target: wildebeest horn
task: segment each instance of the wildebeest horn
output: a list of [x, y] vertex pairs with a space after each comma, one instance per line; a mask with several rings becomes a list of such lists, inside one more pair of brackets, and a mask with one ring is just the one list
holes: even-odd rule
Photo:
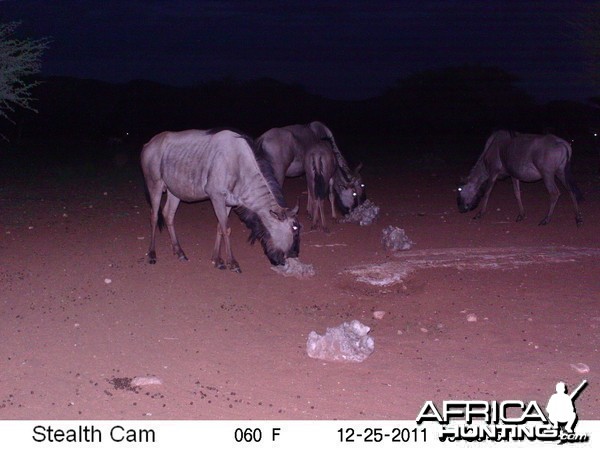
[[284, 208], [278, 207], [277, 208], [273, 210], [273, 209], [269, 211], [271, 215], [280, 221], [281, 221], [285, 220], [286, 216], [286, 211]]
[[288, 209], [289, 215], [289, 217], [296, 217], [298, 213], [299, 209], [299, 202], [297, 202], [296, 206], [292, 209]]
[[360, 170], [362, 169], [363, 165], [363, 164], [361, 161], [354, 170], [354, 172], [357, 176], [358, 175]]

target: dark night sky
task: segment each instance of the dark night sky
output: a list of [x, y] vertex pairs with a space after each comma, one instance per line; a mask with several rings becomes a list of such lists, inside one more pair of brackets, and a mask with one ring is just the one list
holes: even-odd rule
[[585, 100], [596, 93], [586, 75], [584, 52], [577, 43], [576, 23], [585, 3], [572, 0], [514, 1], [452, 1], [448, 0], [366, 1], [258, 1], [226, 0], [204, 1], [180, 0], [161, 1], [123, 0], [0, 0], [0, 22], [20, 20], [19, 35], [30, 37], [51, 37], [53, 41], [44, 58], [43, 75], [64, 75], [118, 82], [141, 78], [174, 85], [192, 85], [200, 82], [226, 77], [242, 80], [265, 77], [301, 84], [309, 91], [332, 98], [357, 99], [378, 95], [398, 79], [422, 70], [467, 64], [496, 65], [514, 74], [522, 80], [520, 85], [540, 101], [559, 99]]

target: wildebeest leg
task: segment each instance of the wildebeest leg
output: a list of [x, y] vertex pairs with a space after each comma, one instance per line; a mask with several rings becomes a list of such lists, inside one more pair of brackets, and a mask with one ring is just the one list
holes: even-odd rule
[[212, 255], [211, 260], [215, 267], [222, 270], [226, 268], [225, 264], [221, 257], [221, 252], [220, 250], [223, 233], [222, 232], [220, 222], [217, 225], [216, 237]]
[[575, 210], [576, 216], [576, 222], [577, 226], [582, 226], [583, 222], [582, 216], [580, 212], [576, 194], [567, 182], [566, 177], [564, 172], [558, 173], [558, 177], [563, 185], [568, 191], [572, 201]]
[[334, 183], [334, 179], [332, 178], [330, 179], [329, 188], [329, 198], [331, 206], [332, 213], [332, 217], [333, 219], [337, 219], [335, 208], [335, 196], [333, 188]]
[[148, 254], [148, 260], [149, 264], [155, 264], [156, 262], [155, 242], [161, 199], [164, 187], [164, 183], [161, 182], [153, 183], [147, 179], [147, 185], [150, 203], [151, 203], [151, 233], [150, 244]]
[[307, 191], [308, 195], [307, 202], [307, 215], [310, 219], [314, 217], [313, 210], [314, 200], [313, 195], [312, 195], [310, 186], [309, 186]]
[[514, 177], [512, 177], [512, 181], [514, 193], [515, 196], [518, 204], [519, 210], [519, 214], [516, 219], [517, 222], [524, 220], [526, 216], [525, 213], [521, 198], [520, 185], [520, 183], [518, 179]]
[[167, 191], [167, 200], [163, 210], [163, 214], [170, 237], [172, 245], [173, 253], [177, 256], [179, 260], [184, 261], [188, 260], [180, 245], [176, 236], [174, 225], [174, 219], [176, 211], [180, 202], [180, 199], [172, 194], [170, 191]]
[[489, 197], [494, 186], [498, 175], [493, 175], [495, 176], [490, 177], [487, 187], [482, 200], [482, 205], [479, 211], [474, 217], [475, 220], [480, 219], [485, 213], [487, 209], [487, 205]]
[[[225, 253], [227, 257], [227, 267], [232, 271], [239, 273], [241, 273], [241, 269], [238, 262], [235, 259], [232, 252], [230, 239], [231, 229], [230, 227], [227, 227], [224, 234], [225, 249]], [[227, 214], [228, 216], [231, 208], [228, 208]]]
[[275, 164], [276, 167], [273, 167], [273, 169], [274, 175], [280, 187], [283, 187], [283, 185], [285, 177], [285, 172], [287, 168], [281, 167], [280, 166]]
[[[217, 230], [217, 235], [213, 252], [212, 261], [215, 266], [220, 269], [227, 267], [231, 270], [240, 273], [242, 272], [238, 263], [235, 259], [232, 252], [230, 240], [230, 234], [231, 230], [228, 226], [228, 216], [232, 208], [216, 202], [213, 202], [213, 207], [219, 223]], [[224, 239], [226, 260], [226, 267], [220, 255], [221, 239]]]
[[545, 225], [549, 223], [553, 214], [557, 201], [560, 196], [560, 192], [556, 184], [554, 174], [550, 174], [548, 175], [544, 175], [543, 179], [550, 196], [550, 204], [548, 212], [544, 219], [538, 225]]

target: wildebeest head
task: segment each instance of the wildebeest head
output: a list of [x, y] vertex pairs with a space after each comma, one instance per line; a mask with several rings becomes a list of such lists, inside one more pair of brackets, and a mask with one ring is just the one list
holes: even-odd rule
[[361, 162], [354, 170], [352, 179], [353, 181], [355, 191], [357, 195], [358, 205], [363, 204], [367, 197], [366, 192], [366, 187], [364, 183], [360, 174], [360, 171], [363, 166]]
[[336, 181], [334, 186], [336, 195], [336, 202], [337, 206], [343, 214], [347, 214], [364, 202], [366, 199], [366, 188], [361, 176], [359, 173], [362, 167], [362, 163], [360, 163], [353, 172], [349, 174], [339, 169], [336, 173]]
[[484, 183], [478, 188], [476, 183], [472, 182], [467, 182], [460, 185], [457, 189], [457, 202], [458, 208], [461, 213], [465, 213], [471, 211], [477, 207], [485, 190], [487, 183]]
[[252, 245], [258, 240], [261, 244], [266, 255], [272, 265], [284, 265], [286, 258], [294, 258], [299, 255], [300, 237], [300, 225], [297, 219], [298, 205], [292, 209], [278, 206], [270, 210], [267, 216], [260, 216], [247, 208], [239, 207], [235, 209], [241, 219], [251, 231], [248, 239]]
[[297, 219], [298, 205], [293, 209], [278, 207], [269, 211], [271, 217], [268, 226], [270, 230], [270, 239], [265, 241], [261, 241], [265, 253], [273, 265], [281, 265], [285, 264], [285, 259], [298, 257], [299, 253], [300, 239], [300, 225]]

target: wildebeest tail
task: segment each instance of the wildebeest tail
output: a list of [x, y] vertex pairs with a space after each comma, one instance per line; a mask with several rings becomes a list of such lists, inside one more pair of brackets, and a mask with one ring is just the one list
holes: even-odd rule
[[575, 194], [577, 201], [581, 201], [584, 199], [583, 195], [581, 191], [576, 183], [572, 173], [571, 166], [571, 158], [569, 158], [565, 166], [565, 178], [568, 184], [569, 189]]
[[253, 148], [257, 157], [264, 157], [265, 155], [265, 151], [263, 146], [263, 142], [264, 140], [262, 136], [255, 141], [255, 144]]
[[320, 167], [317, 167], [317, 157], [313, 161], [314, 183], [314, 189], [316, 198], [321, 199], [326, 199], [328, 195], [328, 186], [326, 182], [322, 173], [323, 169], [323, 165], [319, 158], [318, 160]]

